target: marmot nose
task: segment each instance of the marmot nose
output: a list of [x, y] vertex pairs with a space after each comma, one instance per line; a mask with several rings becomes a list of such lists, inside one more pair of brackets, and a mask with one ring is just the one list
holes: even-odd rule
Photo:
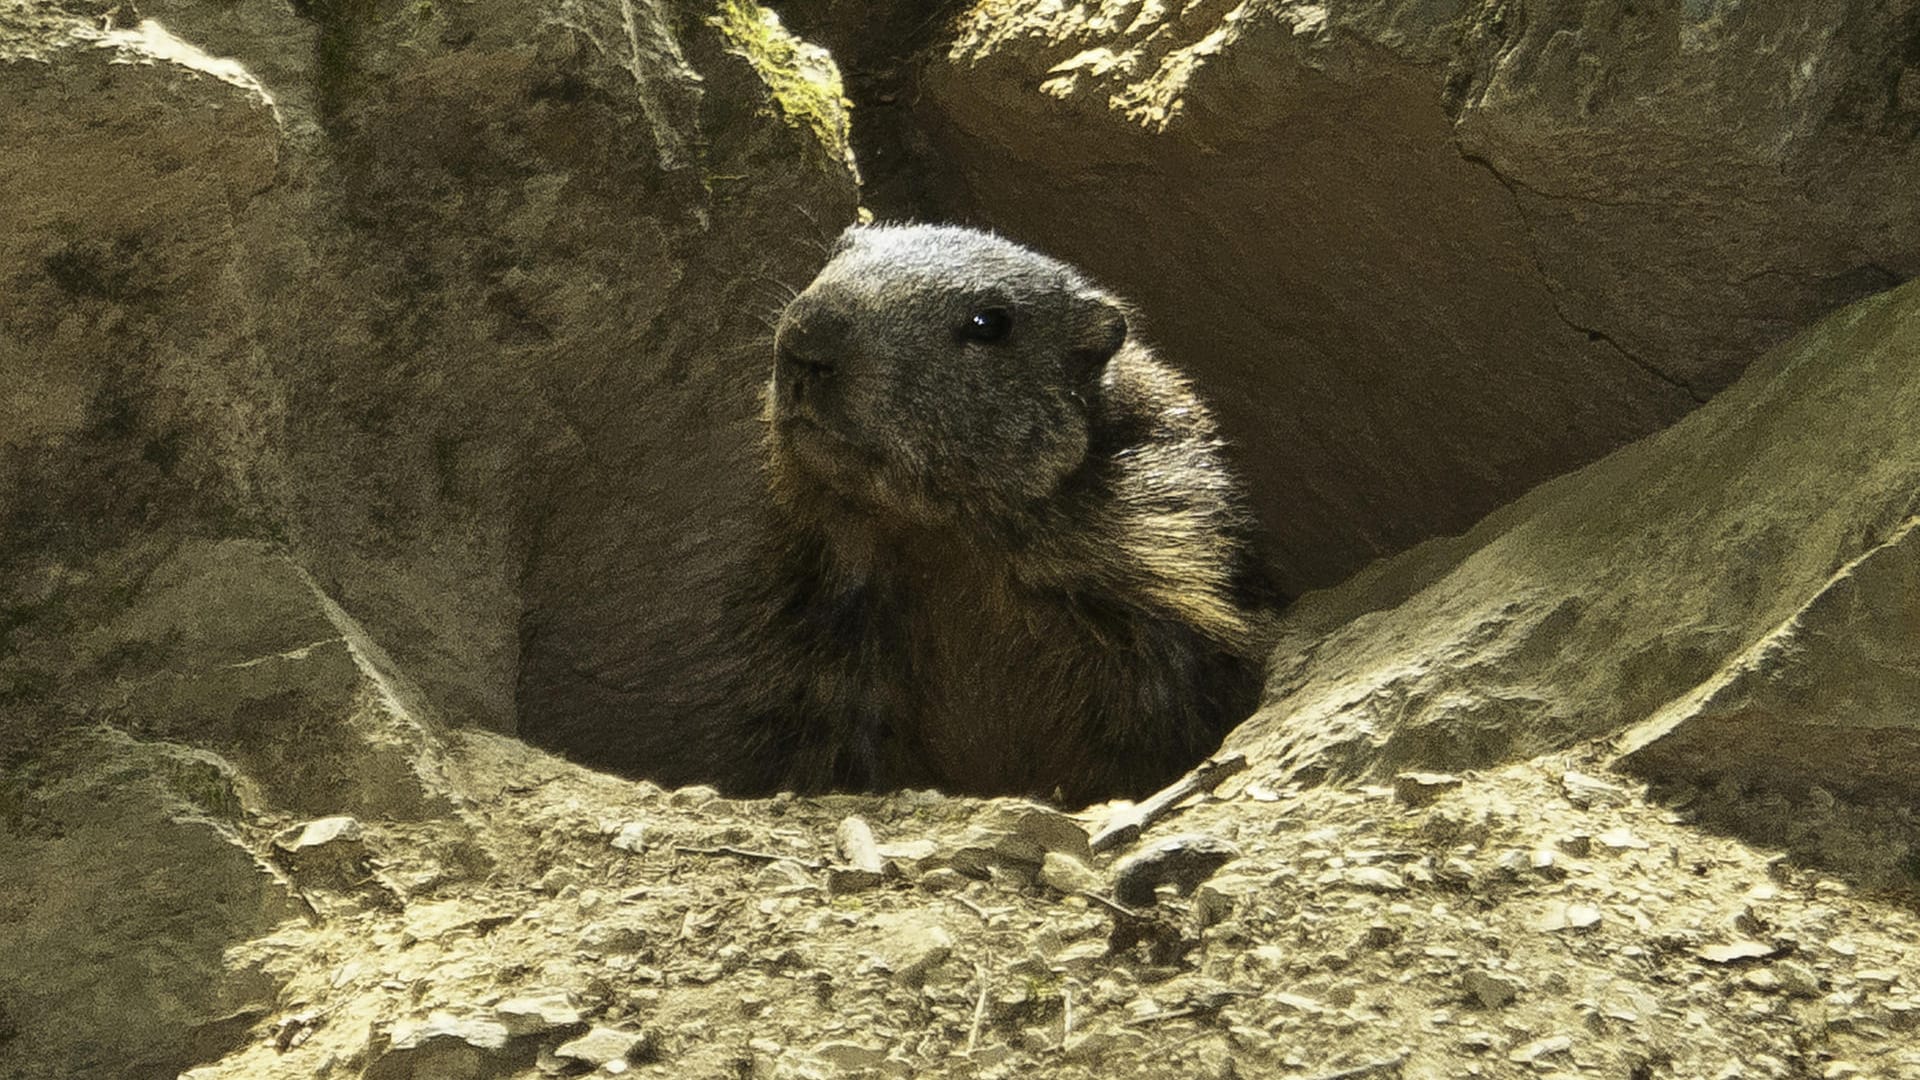
[[811, 356], [788, 343], [779, 349], [779, 361], [790, 376], [803, 382], [814, 382], [823, 380], [835, 374], [836, 366], [831, 360]]
[[792, 303], [783, 316], [776, 338], [777, 377], [796, 401], [822, 392], [837, 378], [844, 380], [850, 357], [850, 321], [843, 315], [812, 301], [804, 295]]

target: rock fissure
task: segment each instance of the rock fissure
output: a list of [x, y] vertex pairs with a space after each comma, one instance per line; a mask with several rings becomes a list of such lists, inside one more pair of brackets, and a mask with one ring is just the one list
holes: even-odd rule
[[1623, 360], [1684, 394], [1696, 404], [1704, 403], [1710, 395], [1703, 394], [1681, 379], [1631, 352], [1612, 335], [1596, 327], [1584, 325], [1567, 313], [1561, 283], [1547, 271], [1539, 250], [1537, 234], [1518, 192], [1523, 188], [1543, 198], [1559, 198], [1534, 191], [1506, 174], [1488, 159], [1460, 148], [1462, 159], [1486, 171], [1507, 191], [1512, 201], [1513, 210], [1525, 234], [1531, 263], [1540, 284], [1549, 297], [1556, 318], [1569, 328], [1583, 334], [1590, 341], [1605, 344]]
[[274, 662], [307, 660], [315, 649], [332, 644], [349, 644], [345, 636], [337, 636], [316, 641], [290, 649], [276, 652], [224, 665], [230, 669], [243, 669]]
[[[699, 99], [701, 77], [689, 67], [671, 28], [663, 24], [664, 15], [657, 0], [619, 0], [621, 19], [629, 51], [625, 66], [632, 76], [657, 143], [663, 168], [673, 169], [693, 165], [698, 132], [682, 130], [684, 109], [668, 105], [670, 97]], [[645, 3], [649, 12], [644, 24], [648, 32], [643, 40], [642, 22], [636, 10], [636, 3]], [[661, 85], [663, 79], [676, 93], [662, 93]]]

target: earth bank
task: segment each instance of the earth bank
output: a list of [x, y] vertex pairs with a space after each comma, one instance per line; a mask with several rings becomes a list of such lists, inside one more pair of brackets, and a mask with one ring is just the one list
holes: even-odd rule
[[[512, 732], [617, 761], [619, 722], [674, 722], [758, 484], [753, 465], [764, 324], [863, 198], [833, 61], [752, 4], [249, 4], [156, 0], [131, 8], [9, 0], [0, 7], [0, 279], [0, 956], [0, 1076], [1018, 1075], [1916, 1075], [1916, 641], [1920, 298], [1909, 285], [1841, 306], [1911, 273], [1913, 236], [1884, 195], [1912, 153], [1900, 12], [1842, 5], [1801, 27], [1731, 4], [1697, 16], [1415, 6], [1112, 5], [1051, 12], [1003, 2], [849, 43], [817, 24], [842, 59], [909, 53], [910, 66], [856, 71], [856, 109], [911, 111], [865, 197], [882, 208], [928, 197], [1081, 261], [1143, 304], [1157, 337], [1227, 406], [1297, 584], [1328, 584], [1291, 608], [1264, 709], [1228, 742], [1247, 767], [1112, 851], [1091, 846], [1109, 815], [914, 794], [741, 802], [608, 777], [526, 747]], [[1772, 65], [1812, 62], [1793, 96], [1759, 94]], [[922, 91], [879, 100], [900, 70]]]

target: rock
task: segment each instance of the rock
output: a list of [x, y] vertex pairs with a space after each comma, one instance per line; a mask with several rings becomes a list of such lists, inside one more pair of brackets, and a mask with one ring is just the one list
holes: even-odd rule
[[1062, 893], [1071, 895], [1086, 892], [1098, 894], [1105, 891], [1105, 882], [1099, 874], [1079, 860], [1060, 852], [1049, 852], [1045, 857], [1039, 873], [1039, 881]]
[[883, 964], [901, 984], [918, 987], [930, 974], [952, 956], [955, 944], [954, 936], [945, 926], [921, 916], [909, 916], [885, 918], [879, 921], [880, 935], [877, 952]]
[[1798, 998], [1817, 998], [1823, 991], [1822, 980], [1814, 970], [1802, 962], [1790, 959], [1776, 962], [1772, 967], [1780, 979], [1782, 989], [1790, 996]]
[[1287, 991], [1276, 991], [1270, 997], [1275, 1003], [1297, 1012], [1308, 1015], [1319, 1015], [1329, 1010], [1327, 1004], [1315, 998]]
[[1524, 1064], [1531, 1064], [1548, 1057], [1566, 1053], [1571, 1050], [1574, 1044], [1571, 1036], [1557, 1035], [1535, 1040], [1518, 1047], [1508, 1054], [1509, 1060]]
[[583, 1015], [579, 1009], [573, 1006], [564, 993], [555, 993], [540, 996], [510, 998], [493, 1007], [493, 1018], [506, 1029], [510, 1037], [518, 1037], [574, 1027], [583, 1022]]
[[1000, 1065], [1013, 1056], [1014, 1051], [1012, 1047], [1002, 1042], [981, 1047], [969, 1055], [969, 1060], [983, 1068], [993, 1068]]
[[1561, 777], [1562, 792], [1570, 803], [1579, 809], [1607, 808], [1625, 805], [1633, 800], [1623, 787], [1590, 776], [1575, 770], [1566, 770]]
[[1502, 1041], [1499, 1036], [1491, 1032], [1483, 1031], [1473, 1031], [1462, 1034], [1457, 1044], [1463, 1049], [1473, 1053], [1485, 1053], [1490, 1052], [1498, 1048]]
[[558, 1058], [583, 1063], [591, 1069], [602, 1068], [613, 1062], [629, 1063], [640, 1058], [649, 1041], [644, 1033], [599, 1026], [594, 1026], [585, 1034], [561, 1044], [553, 1051]]
[[[0, 275], [17, 284], [0, 303], [0, 377], [41, 388], [0, 406], [0, 500], [11, 520], [0, 557], [76, 564], [142, 538], [268, 539], [357, 619], [414, 683], [406, 710], [525, 732], [629, 768], [637, 739], [680, 739], [630, 722], [650, 710], [604, 687], [685, 703], [689, 658], [714, 609], [704, 599], [741, 549], [702, 538], [734, 531], [753, 497], [760, 328], [746, 294], [770, 278], [803, 280], [857, 203], [832, 64], [747, 8], [709, 3], [684, 18], [559, 3], [418, 6], [408, 19], [334, 25], [335, 8], [233, 11], [201, 0], [167, 0], [127, 31], [45, 8], [9, 26], [0, 66], [0, 148], [40, 148], [0, 183], [17, 228], [0, 248]], [[768, 180], [715, 201], [697, 178], [715, 172]], [[763, 216], [806, 222], [807, 240], [765, 244]], [[299, 624], [294, 612], [259, 605], [248, 625]], [[605, 666], [620, 659], [659, 669], [607, 680]], [[635, 58], [588, 42], [651, 43]], [[76, 546], [70, 523], [93, 520], [92, 539]], [[150, 567], [108, 561], [136, 583]], [[636, 201], [611, 194], [652, 186], [657, 197]], [[628, 364], [637, 347], [659, 363]]]
[[1195, 920], [1202, 928], [1218, 924], [1245, 910], [1258, 898], [1269, 891], [1271, 887], [1265, 878], [1255, 875], [1227, 873], [1215, 876], [1197, 886], [1193, 894], [1193, 909]]
[[[1462, 536], [1388, 561], [1290, 608], [1274, 670], [1288, 688], [1227, 741], [1275, 771], [1461, 768], [1588, 738], [1621, 736], [1625, 767], [1640, 776], [1725, 784], [1732, 802], [1699, 804], [1718, 821], [1785, 841], [1792, 819], [1750, 812], [1758, 792], [1803, 790], [1814, 782], [1833, 792], [1892, 795], [1920, 782], [1910, 703], [1920, 692], [1894, 658], [1917, 652], [1898, 607], [1877, 599], [1910, 593], [1902, 562], [1916, 545], [1906, 493], [1920, 486], [1920, 449], [1905, 434], [1920, 427], [1920, 374], [1906, 361], [1920, 346], [1920, 285], [1864, 300], [1755, 362], [1741, 381], [1675, 427], [1529, 493]], [[1884, 847], [1825, 848], [1858, 860], [1884, 858]], [[1852, 705], [1818, 698], [1823, 687], [1847, 687]], [[1876, 749], [1868, 763], [1850, 749], [1869, 739]], [[1408, 649], [1446, 661], [1408, 665]]]
[[1778, 975], [1769, 969], [1762, 968], [1749, 971], [1742, 975], [1741, 980], [1742, 984], [1752, 989], [1764, 992], [1771, 992], [1781, 988], [1782, 983]]
[[423, 1021], [395, 1023], [391, 1030], [391, 1045], [394, 1050], [416, 1050], [440, 1040], [451, 1039], [483, 1051], [498, 1051], [505, 1047], [511, 1035], [505, 1025], [483, 1020], [455, 1017], [436, 1014]]
[[1462, 987], [1469, 998], [1483, 1008], [1494, 1009], [1503, 1007], [1513, 1002], [1523, 987], [1517, 980], [1505, 974], [1478, 969], [1471, 969], [1462, 976]]
[[274, 838], [275, 846], [290, 855], [296, 855], [335, 843], [356, 844], [362, 840], [363, 830], [358, 821], [350, 816], [337, 816], [310, 821], [291, 827]]
[[857, 816], [850, 816], [842, 820], [836, 834], [836, 850], [847, 865], [830, 867], [828, 873], [828, 887], [830, 894], [839, 895], [862, 891], [876, 886], [884, 880], [886, 866], [868, 823]]
[[1646, 850], [1648, 843], [1626, 828], [1613, 828], [1605, 831], [1594, 837], [1594, 841], [1607, 849], [1615, 851], [1638, 850]]
[[1402, 772], [1394, 777], [1394, 790], [1396, 798], [1406, 806], [1417, 807], [1429, 805], [1443, 794], [1458, 788], [1463, 784], [1462, 778], [1450, 774], [1425, 772]]
[[[289, 822], [347, 815], [408, 843], [380, 857], [421, 890], [493, 872], [472, 809], [553, 769], [536, 754], [480, 779], [467, 766], [512, 756], [476, 729], [517, 730], [631, 767], [637, 716], [680, 714], [688, 662], [737, 546], [723, 542], [760, 488], [751, 468], [764, 348], [752, 289], [805, 276], [857, 202], [831, 64], [755, 66], [790, 38], [738, 4], [676, 9], [562, 2], [359, 6], [155, 0], [139, 4], [6, 4], [0, 14], [0, 383], [0, 549], [0, 802], [15, 808], [13, 775], [67, 775], [61, 744], [83, 725], [102, 730], [72, 788], [107, 793], [62, 839], [0, 834], [0, 891], [49, 898], [0, 918], [0, 1074], [74, 1075], [173, 1074], [249, 1040], [286, 969], [259, 940], [284, 917], [320, 918], [244, 845]], [[811, 126], [781, 115], [772, 81], [788, 106], [814, 88]], [[773, 220], [805, 221], [807, 236], [767, 242]], [[299, 863], [352, 849], [339, 840], [300, 846]]]
[[1364, 947], [1372, 949], [1385, 949], [1401, 943], [1405, 936], [1404, 931], [1397, 927], [1387, 923], [1376, 922], [1369, 924], [1362, 933], [1361, 943]]
[[858, 893], [874, 888], [885, 881], [884, 873], [848, 867], [830, 867], [827, 872], [827, 888], [829, 893], [836, 896]]
[[851, 867], [877, 874], [883, 870], [883, 862], [870, 825], [863, 819], [857, 816], [848, 816], [842, 820], [836, 832], [836, 849], [841, 858]]
[[972, 879], [949, 867], [935, 867], [922, 874], [918, 880], [918, 885], [921, 890], [928, 892], [950, 892], [964, 888]]
[[1343, 880], [1350, 885], [1372, 892], [1381, 893], [1399, 893], [1406, 892], [1408, 888], [1402, 876], [1384, 867], [1354, 867], [1343, 872]]
[[1065, 813], [1028, 803], [1004, 799], [991, 805], [988, 815], [972, 824], [948, 859], [953, 868], [963, 873], [985, 873], [993, 866], [1009, 866], [1023, 869], [1030, 874], [1038, 871], [1048, 852], [1058, 852], [1086, 862], [1093, 860], [1087, 830]]
[[866, 1047], [854, 1042], [841, 1040], [833, 1040], [818, 1044], [811, 1051], [812, 1055], [841, 1069], [856, 1070], [875, 1068], [884, 1062], [887, 1056], [886, 1050]]
[[795, 860], [782, 858], [767, 863], [755, 873], [755, 889], [778, 895], [793, 895], [819, 892], [820, 887], [814, 872]]
[[[1627, 763], [1649, 773], [1670, 772], [1677, 755], [1708, 751], [1703, 741], [1725, 733], [1730, 717], [1741, 717], [1760, 754], [1739, 762], [1739, 770], [1766, 769], [1772, 783], [1838, 790], [1917, 790], [1910, 775], [1920, 758], [1913, 736], [1898, 721], [1901, 697], [1920, 687], [1914, 678], [1889, 666], [1889, 657], [1903, 655], [1920, 641], [1906, 619], [1866, 598], [1899, 594], [1920, 579], [1920, 533], [1911, 519], [1839, 570], [1787, 620], [1737, 656], [1713, 678], [1639, 728], [1627, 744]], [[1794, 718], [1846, 716], [1850, 725], [1875, 731], [1876, 752], [1867, 759], [1834, 753], [1834, 740], [1817, 727], [1803, 735]], [[1849, 687], [1846, 707], [1829, 698], [1842, 686]]]
[[1183, 896], [1188, 894], [1225, 864], [1240, 855], [1240, 849], [1228, 841], [1202, 834], [1179, 834], [1155, 841], [1119, 861], [1113, 868], [1113, 895], [1120, 903], [1134, 907], [1151, 906], [1155, 901], [1155, 890], [1162, 884], [1173, 884]]
[[615, 848], [637, 854], [645, 851], [646, 841], [646, 828], [643, 822], [634, 821], [622, 824], [609, 842]]
[[561, 866], [551, 868], [541, 876], [536, 886], [542, 892], [558, 895], [578, 891], [581, 884], [580, 875], [575, 869]]
[[510, 1036], [506, 1027], [494, 1022], [437, 1015], [422, 1021], [404, 1021], [393, 1024], [386, 1039], [376, 1039], [369, 1049], [370, 1062], [364, 1071], [368, 1080], [477, 1080], [509, 1071], [513, 1058], [508, 1049]]
[[[0, 932], [0, 1026], [0, 1075], [79, 1077], [123, 1074], [136, 1062], [148, 1074], [174, 1073], [247, 1044], [251, 1020], [275, 1006], [275, 984], [258, 971], [227, 964], [227, 949], [266, 933], [302, 910], [285, 883], [237, 838], [236, 825], [244, 819], [244, 783], [232, 765], [213, 754], [100, 729], [82, 729], [42, 749], [32, 784], [10, 767], [0, 773], [7, 809], [0, 821], [0, 895], [11, 898]], [[238, 1026], [217, 1023], [238, 1016]]]
[[[296, 562], [264, 542], [184, 540], [146, 569], [135, 595], [86, 644], [106, 656], [137, 654], [153, 667], [118, 712], [121, 724], [219, 752], [271, 795], [272, 803], [302, 816], [421, 819], [449, 810], [430, 712], [365, 626], [346, 612]], [[330, 849], [342, 853], [357, 840]], [[318, 846], [305, 857], [322, 859]]]
[[877, 850], [882, 858], [891, 862], [917, 868], [919, 864], [935, 856], [939, 850], [938, 842], [929, 839], [915, 839], [879, 844]]
[[675, 789], [668, 795], [668, 806], [680, 809], [689, 809], [701, 807], [720, 798], [720, 792], [711, 784], [689, 784]]
[[322, 884], [337, 889], [352, 889], [365, 881], [370, 873], [370, 853], [363, 839], [363, 829], [355, 817], [336, 816], [306, 822], [283, 831], [274, 838], [274, 845], [284, 866], [305, 884]]
[[1537, 875], [1546, 880], [1561, 880], [1567, 876], [1567, 871], [1552, 850], [1541, 848], [1532, 852], [1529, 859], [1529, 867]]
[[1547, 932], [1555, 932], [1567, 930], [1587, 930], [1602, 922], [1603, 914], [1598, 907], [1588, 904], [1552, 902], [1534, 923], [1536, 929]]
[[1118, 1041], [1115, 1035], [1109, 1032], [1089, 1032], [1076, 1034], [1068, 1038], [1064, 1046], [1063, 1055], [1068, 1061], [1079, 1062], [1089, 1062], [1096, 1061], [1116, 1046]]

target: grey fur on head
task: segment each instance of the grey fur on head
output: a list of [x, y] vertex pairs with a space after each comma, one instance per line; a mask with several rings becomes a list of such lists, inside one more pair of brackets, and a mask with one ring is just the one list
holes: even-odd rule
[[827, 265], [783, 313], [776, 338], [777, 358], [769, 391], [774, 430], [770, 449], [842, 497], [871, 510], [931, 521], [954, 512], [988, 516], [1046, 496], [1085, 459], [1093, 404], [1107, 363], [1126, 341], [1128, 322], [1124, 306], [1073, 268], [989, 233], [949, 226], [870, 226], [850, 228], [839, 240]]

